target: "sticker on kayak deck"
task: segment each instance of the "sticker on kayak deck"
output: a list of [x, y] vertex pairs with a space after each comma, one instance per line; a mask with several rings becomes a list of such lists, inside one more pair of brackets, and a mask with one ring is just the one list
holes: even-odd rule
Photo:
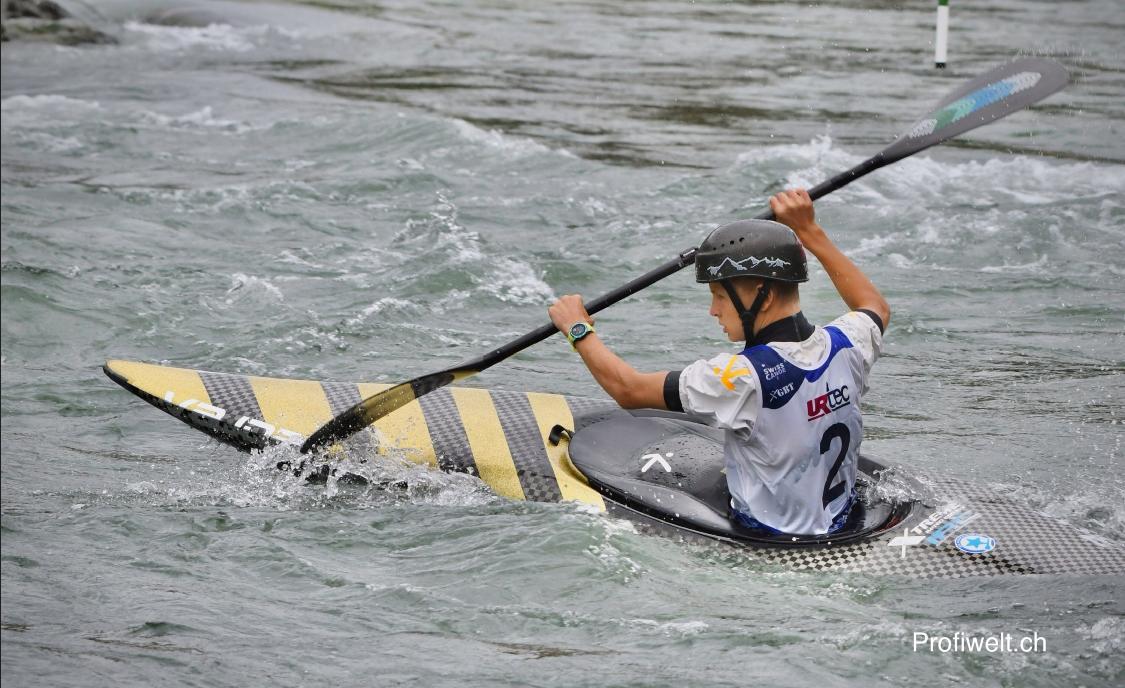
[[[255, 435], [285, 443], [300, 446], [304, 441], [304, 436], [299, 433], [247, 416], [242, 416], [233, 422], [234, 428], [250, 435]], [[194, 413], [206, 419], [217, 422], [225, 420], [229, 423], [232, 419], [227, 417], [227, 410], [192, 398], [176, 401], [174, 391], [168, 389], [163, 398], [166, 403], [175, 405], [186, 411]]]
[[902, 536], [894, 537], [888, 542], [888, 546], [892, 546], [901, 547], [901, 558], [906, 558], [906, 548], [909, 546], [914, 546], [922, 543], [925, 538], [923, 535], [911, 536], [908, 528], [904, 528]]
[[973, 533], [959, 535], [954, 541], [955, 546], [961, 551], [971, 554], [982, 554], [993, 550], [996, 545], [995, 539], [985, 535]]
[[953, 502], [936, 511], [911, 530], [914, 535], [926, 535], [926, 544], [933, 546], [938, 546], [957, 531], [963, 528], [979, 518], [980, 514], [967, 509], [961, 503]]
[[[644, 455], [640, 458], [648, 460], [641, 469], [642, 474], [646, 472], [652, 467], [654, 463], [658, 463], [663, 467], [666, 472], [671, 472], [670, 464], [659, 454], [654, 453]], [[665, 455], [669, 458], [673, 457], [673, 453], [670, 452]]]

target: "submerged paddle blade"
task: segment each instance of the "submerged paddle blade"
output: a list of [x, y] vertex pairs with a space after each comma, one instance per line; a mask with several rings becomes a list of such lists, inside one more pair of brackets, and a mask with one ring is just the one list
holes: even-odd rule
[[391, 387], [363, 400], [335, 417], [311, 435], [300, 448], [301, 453], [307, 453], [325, 446], [330, 443], [344, 439], [431, 391], [445, 386], [457, 380], [467, 378], [478, 371], [464, 368], [429, 374]]
[[974, 79], [948, 95], [928, 114], [919, 120], [890, 146], [882, 152], [883, 164], [893, 162], [958, 135], [1001, 118], [1035, 103], [1060, 90], [1068, 83], [1069, 75], [1065, 68], [1057, 62], [1046, 58], [1022, 58], [1000, 66]]

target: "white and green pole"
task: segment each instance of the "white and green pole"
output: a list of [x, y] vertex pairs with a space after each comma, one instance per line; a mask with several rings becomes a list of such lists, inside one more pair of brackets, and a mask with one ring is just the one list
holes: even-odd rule
[[948, 0], [938, 0], [937, 11], [936, 33], [935, 46], [935, 67], [941, 69], [945, 68], [947, 57], [948, 31], [949, 23], [949, 11]]

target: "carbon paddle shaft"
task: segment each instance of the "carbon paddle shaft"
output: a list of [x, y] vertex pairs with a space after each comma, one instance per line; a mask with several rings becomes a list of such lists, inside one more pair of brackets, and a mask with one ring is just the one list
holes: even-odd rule
[[[1043, 58], [1022, 58], [996, 68], [971, 80], [948, 94], [936, 107], [884, 150], [854, 167], [825, 181], [809, 190], [810, 198], [816, 200], [878, 169], [970, 130], [987, 124], [1033, 104], [1064, 87], [1068, 81], [1068, 73], [1058, 62]], [[367, 398], [334, 418], [310, 436], [301, 449], [302, 453], [346, 437], [427, 393], [485, 369], [555, 334], [558, 328], [549, 323], [461, 366], [418, 377]], [[694, 263], [696, 248], [690, 247], [669, 261], [617, 289], [589, 301], [586, 305], [588, 313], [596, 313]], [[756, 219], [773, 219], [772, 210], [758, 215]]]

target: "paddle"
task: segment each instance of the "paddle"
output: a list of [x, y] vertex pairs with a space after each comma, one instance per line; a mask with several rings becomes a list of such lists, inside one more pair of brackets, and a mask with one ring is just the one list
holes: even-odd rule
[[[996, 68], [970, 81], [948, 95], [929, 113], [880, 153], [809, 190], [811, 199], [818, 199], [873, 171], [975, 128], [985, 125], [1039, 101], [1063, 88], [1069, 79], [1066, 70], [1057, 62], [1041, 58], [1023, 58]], [[425, 375], [397, 385], [367, 398], [338, 415], [311, 435], [300, 448], [303, 453], [345, 438], [425, 394], [480, 372], [549, 337], [558, 331], [553, 324], [547, 324], [479, 357], [451, 368]], [[585, 304], [588, 312], [594, 314], [694, 263], [696, 248], [690, 247], [666, 263], [624, 285]], [[773, 219], [772, 211], [756, 216], [760, 219]]]

